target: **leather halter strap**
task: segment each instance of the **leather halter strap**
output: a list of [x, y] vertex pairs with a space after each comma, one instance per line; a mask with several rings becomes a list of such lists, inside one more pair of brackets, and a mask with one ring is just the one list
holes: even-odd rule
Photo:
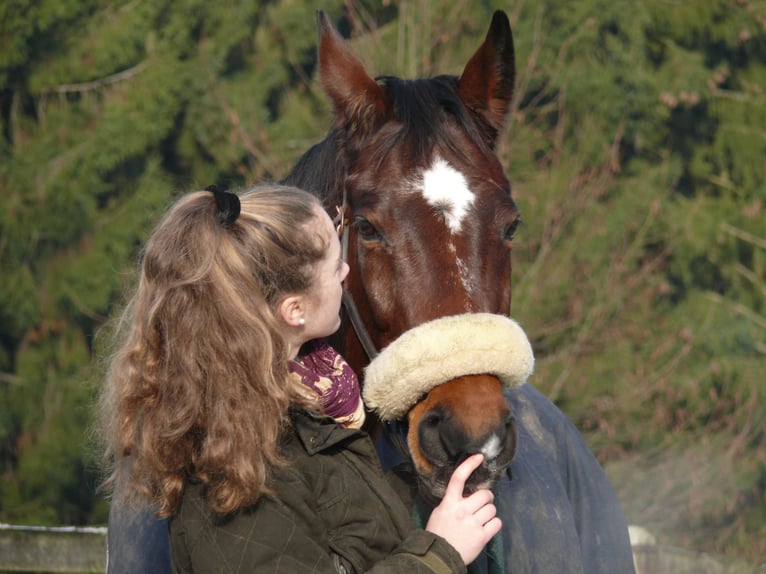
[[[379, 353], [360, 317], [358, 310], [351, 293], [344, 283], [343, 287], [342, 302], [358, 340], [365, 352], [371, 362]], [[336, 206], [337, 214], [333, 221], [341, 241], [342, 257], [344, 261], [348, 261], [349, 224], [345, 217], [346, 209], [346, 202], [344, 197], [343, 207]]]

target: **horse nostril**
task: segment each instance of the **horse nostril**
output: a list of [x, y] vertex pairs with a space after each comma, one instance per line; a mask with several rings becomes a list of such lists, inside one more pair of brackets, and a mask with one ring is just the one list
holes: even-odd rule
[[444, 447], [441, 435], [441, 428], [445, 419], [444, 414], [440, 408], [436, 408], [430, 410], [423, 415], [417, 424], [418, 443], [418, 447], [422, 455], [433, 464], [443, 464], [448, 460], [448, 455]]
[[453, 461], [459, 461], [465, 459], [468, 455], [469, 440], [464, 431], [456, 424], [455, 419], [444, 419], [439, 426], [439, 435], [441, 444], [449, 459]]
[[506, 449], [511, 459], [515, 455], [517, 444], [517, 429], [514, 414], [510, 414], [507, 419], [506, 426]]
[[442, 409], [437, 407], [431, 410], [422, 416], [418, 425], [419, 447], [422, 455], [434, 463], [440, 464], [466, 457], [466, 448], [468, 441], [464, 433], [458, 428], [454, 419]]
[[513, 413], [509, 413], [506, 417], [504, 423], [505, 432], [506, 438], [511, 437], [515, 442], [516, 431], [517, 433], [515, 417]]
[[423, 417], [421, 421], [421, 425], [434, 429], [439, 426], [442, 420], [441, 414], [435, 411], [431, 411]]

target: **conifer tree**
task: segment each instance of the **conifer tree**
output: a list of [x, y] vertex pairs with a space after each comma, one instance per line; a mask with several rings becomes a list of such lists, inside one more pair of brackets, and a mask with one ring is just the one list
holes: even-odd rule
[[[766, 404], [762, 382], [766, 353], [766, 97], [766, 6], [757, 0], [700, 0], [693, 2], [606, 0], [542, 0], [508, 4], [515, 37], [518, 74], [514, 110], [497, 146], [526, 224], [515, 240], [512, 314], [525, 326], [536, 346], [537, 370], [532, 382], [557, 402], [582, 431], [614, 481], [631, 520], [655, 528], [666, 543], [760, 560], [765, 556]], [[43, 524], [99, 523], [105, 521], [106, 504], [96, 492], [98, 457], [87, 434], [108, 337], [97, 334], [119, 310], [139, 248], [149, 230], [175, 195], [213, 183], [232, 188], [283, 177], [297, 157], [323, 136], [331, 121], [329, 105], [316, 80], [315, 6], [301, 1], [77, 0], [18, 0], [0, 5], [0, 471], [0, 522]], [[332, 0], [322, 4], [372, 73], [409, 76], [458, 73], [486, 31], [492, 9], [484, 3], [458, 1], [353, 3]]]
[[[231, 0], [213, 4], [196, 0], [111, 2], [71, 0], [64, 2], [13, 2], [2, 6], [3, 43], [0, 52], [1, 103], [3, 134], [0, 149], [0, 431], [0, 521], [51, 524], [83, 523], [106, 518], [96, 490], [98, 460], [88, 448], [87, 432], [99, 368], [93, 364], [95, 332], [115, 313], [123, 292], [133, 282], [130, 274], [140, 243], [174, 195], [214, 183], [236, 187], [259, 180], [279, 178], [324, 126], [314, 112], [316, 96], [310, 92], [288, 94], [295, 85], [306, 86], [315, 61], [315, 14], [307, 5]], [[283, 118], [281, 108], [289, 104], [292, 116]], [[327, 10], [337, 9], [339, 2], [328, 2]]]

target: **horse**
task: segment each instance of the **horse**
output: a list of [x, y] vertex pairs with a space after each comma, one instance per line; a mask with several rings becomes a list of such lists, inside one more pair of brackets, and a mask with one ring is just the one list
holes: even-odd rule
[[[445, 75], [409, 81], [393, 77], [372, 79], [321, 10], [317, 16], [319, 32], [319, 79], [334, 104], [335, 126], [326, 138], [303, 155], [284, 181], [318, 194], [327, 209], [339, 208], [350, 271], [346, 281], [348, 316], [354, 319], [343, 324], [339, 337], [343, 354], [360, 374], [374, 350], [363, 351], [358, 334], [367, 332], [375, 350], [385, 347], [408, 329], [436, 318], [470, 312], [508, 313], [510, 306], [511, 245], [521, 217], [512, 198], [510, 184], [493, 149], [512, 100], [515, 72], [513, 39], [506, 14], [496, 12], [485, 41], [467, 65], [460, 78]], [[499, 445], [467, 482], [468, 489], [499, 479], [511, 461], [515, 447], [515, 420], [497, 378], [486, 373], [458, 377], [435, 389], [419, 407], [410, 411], [407, 441], [426, 494], [443, 492], [454, 468], [470, 453], [482, 451], [490, 441]]]
[[[317, 12], [319, 79], [333, 106], [334, 123], [328, 135], [300, 158], [284, 181], [316, 193], [330, 214], [338, 213], [339, 230], [350, 267], [344, 299], [345, 316], [336, 341], [355, 370], [361, 373], [380, 350], [396, 343], [401, 336], [445, 318], [467, 314], [509, 315], [511, 306], [511, 247], [522, 218], [495, 148], [513, 101], [515, 81], [515, 50], [509, 19], [503, 11], [494, 12], [487, 34], [460, 74], [407, 80], [391, 76], [372, 77], [322, 11]], [[634, 570], [627, 525], [620, 503], [604, 471], [577, 430], [564, 414], [530, 383], [505, 388], [493, 373], [474, 373], [447, 380], [425, 393], [406, 414], [404, 443], [415, 473], [406, 475], [404, 487], [417, 484], [427, 504], [434, 505], [456, 464], [473, 452], [492, 452], [467, 484], [468, 490], [493, 484], [498, 512], [504, 523], [500, 562], [508, 572], [555, 572], [628, 573]], [[383, 462], [390, 460], [385, 433], [380, 448]], [[477, 571], [493, 569], [486, 561]]]
[[[514, 98], [515, 56], [510, 22], [503, 11], [494, 12], [487, 35], [460, 74], [405, 80], [390, 76], [372, 78], [323, 12], [317, 12], [319, 79], [333, 105], [334, 123], [326, 137], [306, 152], [282, 181], [316, 193], [329, 213], [336, 214], [350, 271], [346, 281], [345, 311], [336, 344], [358, 373], [379, 353], [413, 329], [452, 316], [475, 313], [508, 316], [511, 304], [511, 246], [521, 218], [495, 147]], [[578, 431], [558, 408], [529, 382], [509, 389], [493, 373], [475, 373], [448, 380], [426, 393], [406, 415], [404, 441], [415, 473], [399, 472], [402, 488], [418, 487], [435, 498], [455, 465], [467, 455], [493, 444], [492, 455], [468, 486], [474, 489], [492, 483], [499, 515], [503, 521], [500, 556], [492, 563], [515, 574], [562, 572], [597, 574], [634, 572], [627, 522], [610, 482]], [[157, 560], [152, 571], [162, 572], [168, 544], [160, 522], [146, 514], [124, 519], [116, 510], [110, 516], [110, 571], [122, 572], [118, 561], [130, 559], [131, 533], [151, 531]], [[385, 433], [379, 433], [381, 456], [386, 468], [398, 460]], [[493, 570], [486, 555], [473, 570]]]

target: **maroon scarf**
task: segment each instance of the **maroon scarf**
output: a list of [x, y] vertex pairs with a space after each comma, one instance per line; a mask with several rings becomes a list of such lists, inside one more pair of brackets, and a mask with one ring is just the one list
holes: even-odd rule
[[334, 418], [342, 427], [360, 428], [364, 420], [364, 406], [361, 398], [359, 382], [356, 374], [351, 367], [339, 353], [323, 340], [315, 340], [304, 344], [295, 360], [289, 361], [289, 370], [292, 376], [298, 377], [309, 392], [310, 396], [318, 402], [321, 412]]

